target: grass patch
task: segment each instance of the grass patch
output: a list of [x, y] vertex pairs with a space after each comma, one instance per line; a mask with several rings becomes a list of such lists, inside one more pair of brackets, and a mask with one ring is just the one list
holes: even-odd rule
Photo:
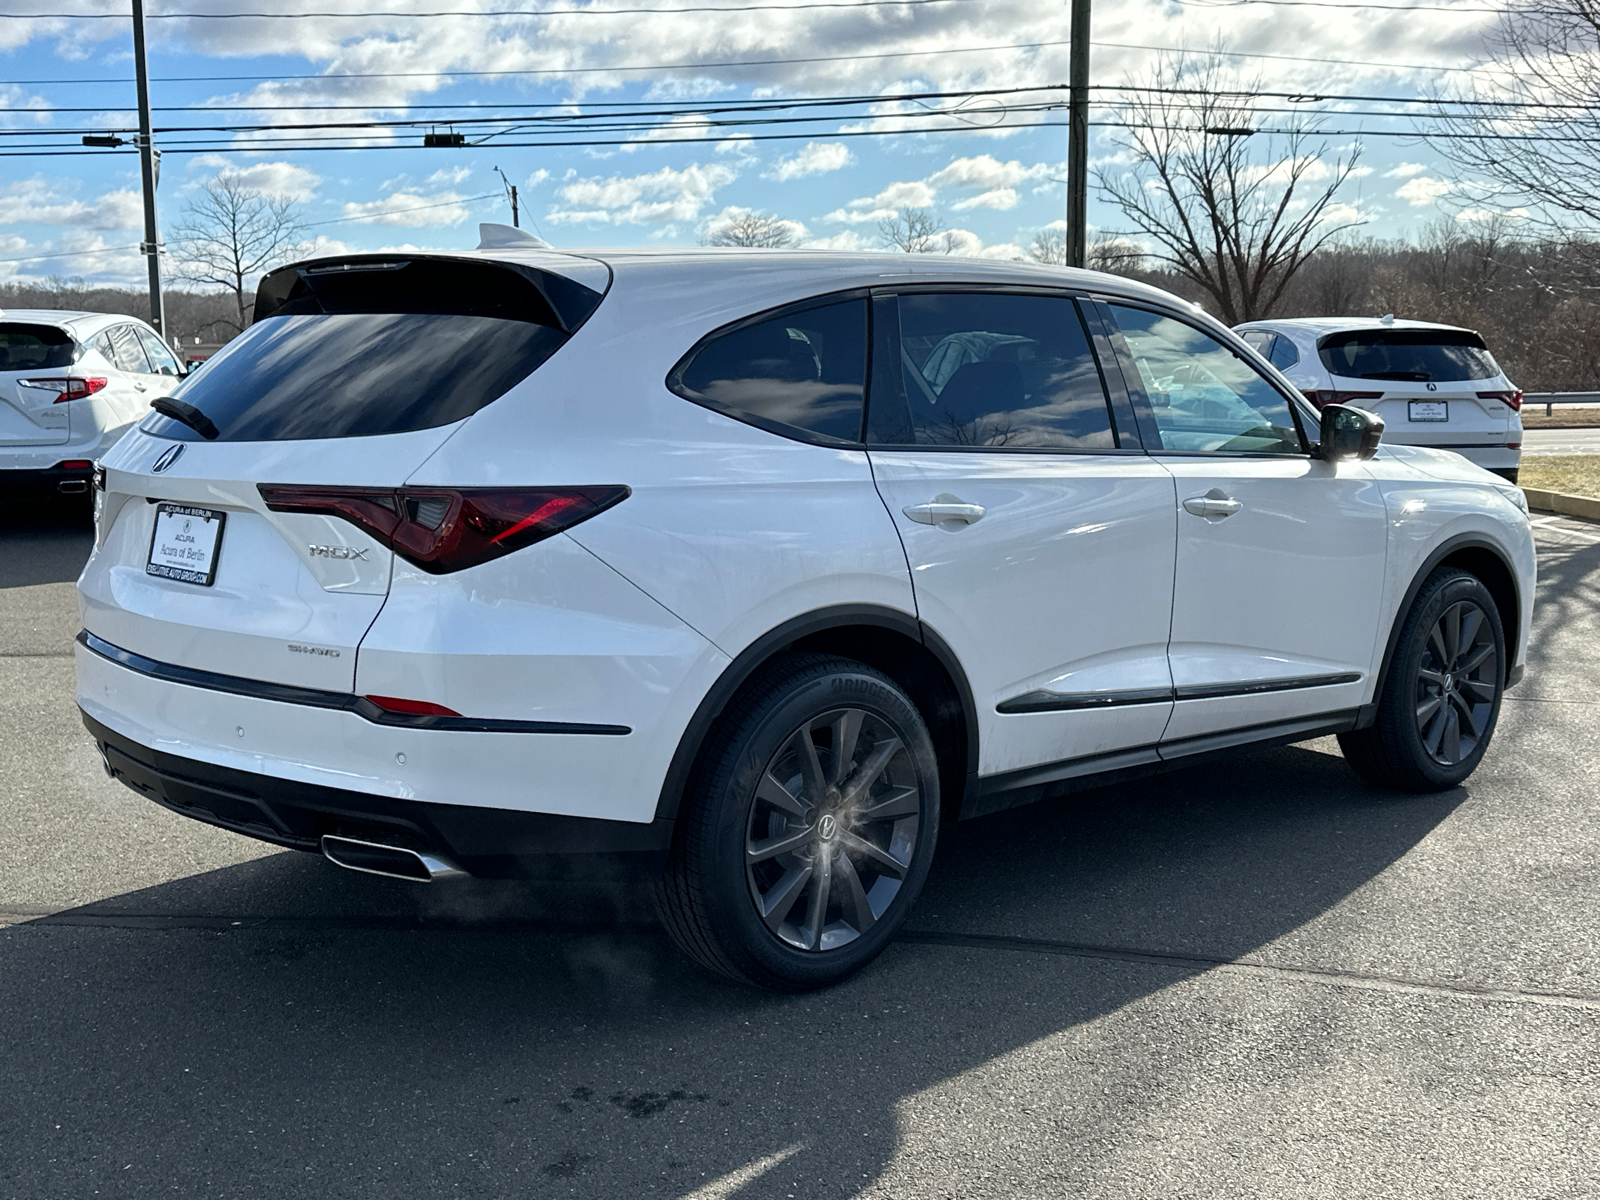
[[1519, 482], [1521, 486], [1572, 495], [1600, 499], [1600, 455], [1541, 456], [1523, 456], [1519, 471]]
[[1524, 407], [1521, 413], [1522, 424], [1525, 429], [1591, 428], [1600, 425], [1600, 408], [1555, 406], [1552, 414], [1546, 417], [1543, 405], [1530, 405]]

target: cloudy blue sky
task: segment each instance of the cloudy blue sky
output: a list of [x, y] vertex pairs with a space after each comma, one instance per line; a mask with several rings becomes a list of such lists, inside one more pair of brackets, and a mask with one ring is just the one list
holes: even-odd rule
[[[509, 220], [496, 166], [520, 187], [525, 223], [559, 246], [693, 244], [730, 217], [751, 209], [792, 221], [808, 245], [875, 248], [880, 219], [910, 206], [934, 208], [966, 252], [1013, 257], [1062, 215], [1065, 133], [1061, 111], [1006, 112], [1005, 103], [1055, 101], [1060, 93], [884, 100], [908, 93], [1037, 88], [1066, 80], [1066, 0], [918, 0], [899, 4], [765, 0], [735, 12], [602, 12], [733, 5], [737, 0], [243, 0], [154, 0], [149, 23], [153, 98], [165, 153], [159, 199], [163, 229], [174, 224], [199, 185], [224, 170], [296, 203], [309, 237], [325, 250], [470, 247], [480, 220]], [[125, 7], [93, 0], [0, 0], [0, 152], [0, 239], [0, 280], [57, 275], [142, 283], [137, 158], [123, 152], [21, 158], [18, 149], [73, 145], [84, 130], [126, 130], [133, 122], [131, 38]], [[1245, 81], [1281, 91], [1419, 96], [1466, 81], [1494, 14], [1473, 0], [1411, 10], [1262, 0], [1100, 0], [1094, 19], [1093, 80], [1112, 85], [1148, 76], [1162, 48], [1225, 46]], [[1373, 109], [1372, 104], [1325, 104], [1330, 165], [1363, 129], [1361, 173], [1348, 185], [1337, 214], [1379, 237], [1416, 233], [1452, 203], [1447, 166], [1423, 143], [1373, 135], [1411, 122], [1336, 111]], [[423, 129], [182, 131], [186, 127], [435, 119], [440, 130], [483, 115], [517, 115], [544, 126], [455, 125], [477, 145], [423, 149]], [[763, 114], [808, 121], [758, 125], [752, 113], [670, 117], [674, 109], [805, 97], [858, 97], [851, 106]], [[615, 118], [631, 104], [660, 114], [623, 131], [549, 134], [548, 118]], [[1115, 129], [1095, 130], [1093, 161], [1116, 165]], [[1118, 213], [1091, 199], [1090, 224], [1117, 230]], [[324, 15], [212, 19], [191, 15], [265, 11]], [[626, 141], [622, 146], [515, 146], [547, 140]], [[557, 15], [471, 15], [518, 7]], [[1100, 94], [1096, 116], [1111, 117], [1113, 96]], [[313, 150], [312, 136], [350, 148]], [[354, 15], [379, 6], [394, 16]]]

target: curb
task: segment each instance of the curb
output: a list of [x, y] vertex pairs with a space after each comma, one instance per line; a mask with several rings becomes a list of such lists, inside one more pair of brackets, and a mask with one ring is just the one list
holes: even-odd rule
[[1600, 500], [1531, 488], [1522, 488], [1531, 509], [1594, 521], [1600, 521]]

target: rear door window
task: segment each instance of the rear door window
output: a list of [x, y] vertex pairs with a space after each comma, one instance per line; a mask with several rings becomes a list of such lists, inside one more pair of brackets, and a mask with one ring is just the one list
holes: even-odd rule
[[160, 338], [151, 331], [141, 327], [134, 327], [155, 373], [176, 378], [181, 373], [177, 359]]
[[1275, 336], [1268, 353], [1268, 359], [1271, 364], [1281, 370], [1285, 370], [1296, 365], [1299, 361], [1300, 355], [1298, 349], [1290, 339], [1280, 334]]
[[1495, 378], [1500, 370], [1480, 335], [1468, 331], [1380, 329], [1345, 332], [1325, 336], [1318, 341], [1318, 354], [1324, 366], [1336, 377], [1419, 382], [1454, 382]]
[[72, 365], [78, 348], [73, 338], [64, 330], [53, 326], [26, 323], [0, 322], [0, 371], [60, 369]]
[[1117, 446], [1106, 395], [1078, 308], [1070, 297], [989, 292], [905, 293], [875, 308], [874, 374], [869, 443], [1011, 450], [1111, 450]]
[[145, 374], [153, 373], [152, 369], [134, 327], [127, 325], [118, 325], [107, 332], [111, 346], [115, 365], [121, 370], [132, 373]]
[[[565, 277], [531, 267], [448, 258], [375, 259], [359, 258], [286, 267], [265, 277], [258, 290], [255, 323], [208, 360], [205, 371], [187, 377], [172, 395], [210, 419], [222, 441], [266, 441], [368, 436], [432, 428], [461, 420], [498, 399], [553, 355], [599, 304], [602, 294]], [[185, 423], [154, 413], [141, 427], [156, 436], [192, 440], [202, 436]]]
[[867, 303], [864, 295], [790, 309], [771, 316], [759, 316], [712, 335], [692, 350], [668, 375], [668, 388], [684, 398], [740, 420], [796, 439], [829, 443], [860, 443], [866, 367]]

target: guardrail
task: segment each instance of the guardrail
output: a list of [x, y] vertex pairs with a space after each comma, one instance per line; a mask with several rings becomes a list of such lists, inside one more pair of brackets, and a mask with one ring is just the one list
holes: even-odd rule
[[1600, 392], [1559, 392], [1555, 393], [1525, 393], [1523, 400], [1524, 408], [1541, 403], [1545, 407], [1545, 416], [1552, 416], [1554, 404], [1563, 404], [1600, 406]]

